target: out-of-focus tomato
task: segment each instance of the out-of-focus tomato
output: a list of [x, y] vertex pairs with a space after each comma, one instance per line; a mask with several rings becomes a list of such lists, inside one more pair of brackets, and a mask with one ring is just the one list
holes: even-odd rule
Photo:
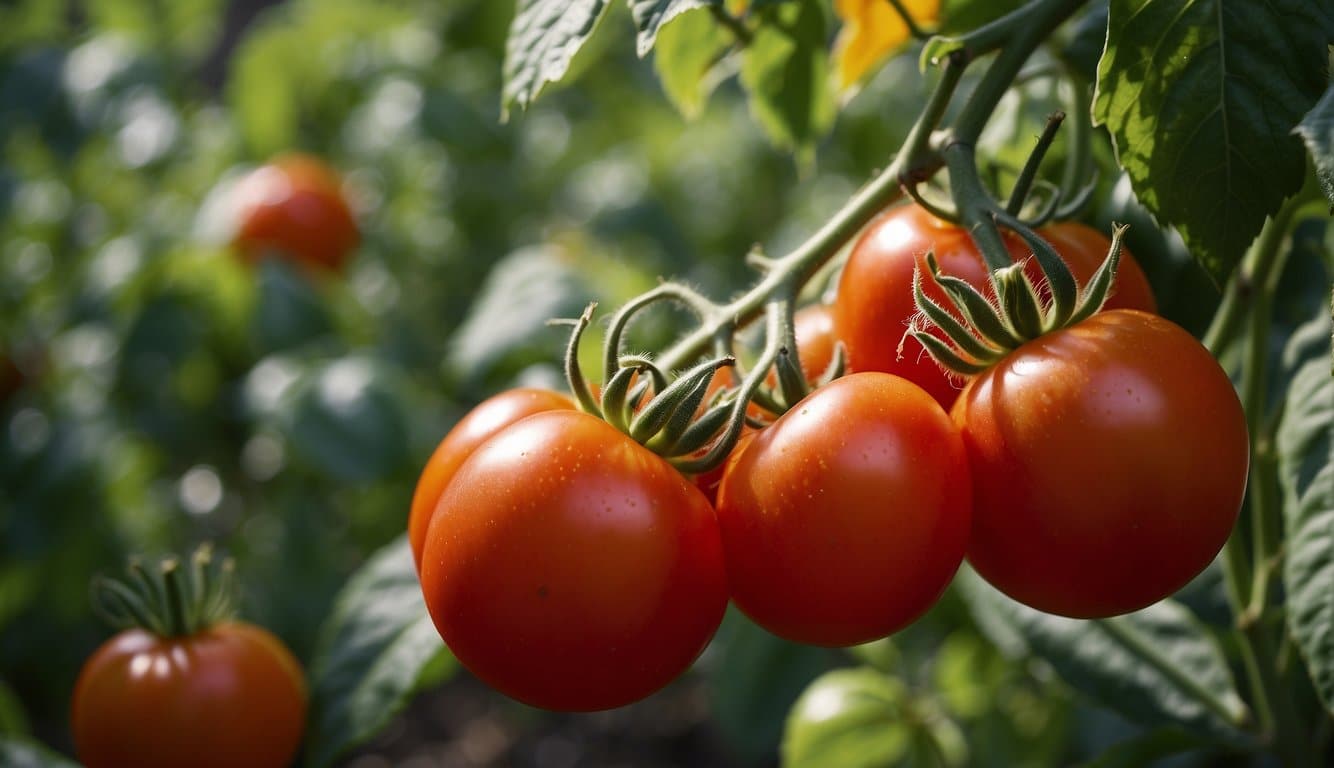
[[308, 267], [339, 271], [359, 242], [358, 227], [342, 191], [338, 177], [322, 160], [301, 153], [280, 156], [251, 172], [238, 183], [234, 191], [238, 219], [231, 243], [247, 262], [253, 263], [267, 256], [286, 258]]

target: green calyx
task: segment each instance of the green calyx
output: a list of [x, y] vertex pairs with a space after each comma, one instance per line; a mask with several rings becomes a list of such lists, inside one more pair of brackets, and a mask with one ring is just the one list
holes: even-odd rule
[[[1126, 225], [1114, 225], [1111, 245], [1106, 258], [1082, 291], [1064, 261], [1046, 241], [1012, 217], [998, 213], [997, 221], [1018, 233], [1031, 248], [1051, 297], [1044, 303], [1037, 288], [1019, 263], [993, 271], [992, 281], [996, 299], [990, 300], [965, 280], [941, 274], [935, 255], [927, 253], [925, 274], [919, 266], [914, 276], [913, 290], [920, 316], [907, 333], [917, 340], [939, 364], [958, 374], [975, 375], [993, 366], [1013, 350], [1035, 338], [1082, 322], [1100, 309], [1109, 297], [1120, 259]], [[939, 287], [946, 297], [942, 302], [927, 295], [923, 285], [929, 280]], [[930, 331], [938, 328], [944, 339]]]
[[596, 395], [584, 375], [578, 360], [578, 350], [583, 334], [591, 322], [595, 304], [590, 304], [579, 318], [574, 321], [564, 361], [567, 381], [582, 410], [601, 418], [636, 441], [672, 461], [701, 451], [719, 436], [729, 434], [728, 423], [733, 410], [731, 402], [706, 403], [713, 378], [718, 370], [736, 364], [732, 355], [722, 355], [698, 364], [674, 376], [669, 375], [647, 355], [621, 353], [622, 337], [632, 315], [660, 300], [681, 300], [689, 289], [671, 284], [666, 285], [623, 308], [613, 319], [605, 341], [603, 387]]
[[[816, 387], [844, 373], [846, 353], [838, 346], [832, 361], [816, 382], [807, 382], [797, 355], [792, 315], [794, 302], [788, 290], [766, 302], [765, 345], [749, 369], [742, 368], [732, 350], [736, 326], [728, 310], [678, 283], [665, 283], [623, 306], [611, 319], [603, 342], [602, 389], [596, 392], [583, 373], [577, 356], [581, 341], [591, 321], [596, 304], [590, 304], [578, 319], [560, 322], [572, 325], [564, 362], [567, 382], [581, 409], [599, 417], [689, 475], [710, 470], [727, 458], [746, 425], [759, 426], [768, 422], [747, 412], [750, 403], [755, 403], [770, 414], [781, 414]], [[659, 303], [672, 303], [690, 309], [703, 324], [717, 328], [712, 340], [713, 356], [682, 370], [670, 371], [649, 355], [623, 352], [623, 337], [633, 317]], [[715, 374], [722, 368], [734, 368], [735, 386], [713, 387]], [[766, 376], [773, 370], [774, 383], [766, 383]]]
[[142, 628], [162, 637], [182, 637], [194, 634], [233, 617], [235, 613], [234, 580], [234, 562], [229, 558], [215, 561], [211, 545], [205, 544], [199, 547], [185, 565], [178, 557], [166, 557], [151, 566], [136, 558], [131, 560], [127, 569], [130, 578], [123, 581], [99, 576], [92, 582], [92, 601], [94, 609], [107, 623], [119, 629]]

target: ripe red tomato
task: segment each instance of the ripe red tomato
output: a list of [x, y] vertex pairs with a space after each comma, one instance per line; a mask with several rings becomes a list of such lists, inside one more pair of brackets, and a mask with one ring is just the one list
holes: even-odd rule
[[[916, 310], [912, 289], [914, 267], [929, 249], [933, 251], [943, 273], [963, 279], [989, 296], [993, 295], [984, 261], [966, 230], [938, 219], [916, 205], [892, 208], [870, 225], [856, 242], [840, 279], [835, 307], [835, 331], [846, 347], [850, 371], [881, 371], [903, 376], [925, 389], [947, 409], [958, 395], [960, 385], [939, 367], [914, 338], [905, 339], [901, 357], [897, 348]], [[1038, 231], [1064, 258], [1081, 287], [1086, 284], [1105, 257], [1111, 242], [1097, 230], [1072, 222], [1051, 225]], [[1117, 281], [1105, 309], [1125, 308], [1157, 311], [1147, 280], [1131, 254], [1123, 249]], [[1005, 243], [1015, 261], [1028, 257], [1031, 251], [1018, 236], [1006, 231]], [[1035, 258], [1027, 261], [1026, 272], [1043, 293], [1046, 287]], [[944, 293], [929, 281], [923, 288], [929, 297], [942, 301]]]
[[951, 412], [966, 445], [974, 483], [974, 516], [969, 561], [986, 580], [1015, 599], [1043, 611], [1079, 618], [1103, 617], [1136, 610], [1174, 593], [1210, 563], [1231, 532], [1242, 500], [1248, 468], [1248, 439], [1244, 413], [1227, 375], [1199, 342], [1174, 324], [1148, 313], [1121, 310], [1101, 313], [1073, 327], [1034, 339], [970, 382]]
[[522, 418], [542, 411], [575, 409], [575, 404], [565, 395], [553, 391], [528, 388], [517, 388], [499, 393], [478, 404], [451, 429], [439, 444], [422, 471], [413, 496], [408, 523], [409, 538], [415, 564], [420, 572], [423, 547], [431, 518], [443, 491], [465, 459], [489, 438]]
[[339, 271], [359, 241], [358, 228], [335, 173], [323, 161], [307, 155], [290, 154], [281, 156], [253, 171], [238, 183], [234, 194], [239, 220], [231, 242], [247, 262], [253, 263], [269, 255], [280, 255], [305, 266]]
[[665, 461], [599, 419], [577, 411], [553, 410], [526, 417], [485, 442], [464, 462], [446, 488], [428, 530], [420, 571], [425, 602], [440, 634], [461, 663], [489, 685], [520, 701], [552, 710], [587, 711], [621, 706], [652, 694], [688, 668], [716, 631], [727, 603], [727, 588], [717, 521], [705, 497]]
[[302, 738], [306, 709], [306, 693], [301, 670], [296, 660], [274, 635], [254, 625], [230, 621], [185, 637], [163, 638], [141, 629], [124, 630], [105, 643], [86, 662], [77, 681], [72, 703], [72, 728], [78, 759], [89, 768], [176, 768], [180, 766], [280, 768], [290, 765]]
[[797, 642], [831, 646], [858, 644], [896, 632], [920, 616], [939, 598], [961, 563], [968, 541], [971, 499], [968, 467], [959, 434], [941, 407], [922, 389], [899, 377], [872, 372], [846, 376], [818, 389], [758, 434], [729, 460], [719, 492], [717, 508], [733, 601], [741, 610], [772, 633]]

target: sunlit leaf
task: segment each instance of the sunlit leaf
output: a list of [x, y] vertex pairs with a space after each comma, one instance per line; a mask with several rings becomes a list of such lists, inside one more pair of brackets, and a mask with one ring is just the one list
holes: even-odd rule
[[827, 22], [823, 8], [816, 0], [795, 0], [763, 10], [763, 21], [744, 51], [740, 79], [749, 94], [751, 109], [771, 140], [779, 147], [807, 152], [832, 123], [835, 111], [827, 77], [828, 59], [825, 50], [825, 31]]
[[1195, 258], [1222, 284], [1271, 213], [1300, 188], [1306, 175], [1302, 144], [1292, 131], [1327, 89], [1328, 44], [1334, 37], [1334, 4], [1293, 0], [1112, 0], [1106, 46], [1099, 67], [1093, 117], [1111, 131], [1119, 162], [1130, 176], [1140, 201], [1161, 221], [1176, 226]]
[[558, 82], [565, 76], [576, 54], [593, 33], [610, 4], [607, 0], [519, 0], [506, 44], [502, 106], [506, 115], [511, 105], [525, 109], [548, 84]]
[[708, 9], [700, 8], [677, 15], [659, 30], [654, 51], [654, 67], [662, 86], [668, 97], [684, 117], [693, 118], [699, 114], [717, 82], [711, 75], [714, 66], [732, 42], [731, 34], [716, 23]]
[[644, 57], [654, 46], [658, 34], [663, 27], [677, 17], [690, 10], [705, 8], [711, 5], [722, 5], [722, 0], [628, 0], [632, 15], [638, 30], [637, 49], [639, 57]]

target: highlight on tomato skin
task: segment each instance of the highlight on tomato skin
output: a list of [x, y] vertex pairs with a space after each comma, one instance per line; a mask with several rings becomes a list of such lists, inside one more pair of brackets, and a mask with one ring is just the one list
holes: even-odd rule
[[[917, 311], [912, 290], [914, 271], [928, 251], [933, 253], [943, 274], [958, 277], [990, 297], [992, 290], [985, 261], [965, 229], [935, 217], [920, 206], [908, 205], [889, 209], [869, 225], [856, 240], [840, 278], [834, 309], [836, 335], [846, 346], [849, 371], [880, 371], [902, 376], [928, 391], [946, 410], [953, 404], [963, 386], [962, 379], [941, 369], [918, 342], [904, 334]], [[1087, 283], [1106, 256], [1111, 241], [1099, 231], [1076, 222], [1059, 222], [1037, 230], [1060, 254], [1081, 287]], [[1123, 308], [1156, 312], [1156, 303], [1147, 279], [1129, 251], [1123, 248], [1118, 276], [1104, 310]], [[1025, 271], [1045, 300], [1047, 287], [1029, 247], [1014, 232], [1001, 231], [1011, 260], [1025, 262]], [[938, 301], [944, 298], [943, 290], [929, 282], [923, 286], [926, 295]]]
[[971, 497], [968, 466], [958, 430], [930, 395], [904, 378], [876, 372], [848, 375], [820, 388], [755, 436], [729, 459], [718, 494], [717, 509], [733, 602], [754, 621], [775, 635], [797, 642], [826, 646], [854, 645], [886, 636], [912, 623], [937, 601], [961, 564], [968, 543]]
[[408, 532], [415, 565], [420, 573], [422, 553], [430, 521], [443, 491], [465, 459], [488, 439], [522, 418], [545, 410], [568, 410], [577, 407], [570, 398], [555, 391], [532, 388], [516, 388], [501, 392], [481, 402], [454, 425], [437, 446], [422, 471], [414, 491], [408, 521]]
[[420, 577], [424, 600], [436, 627], [456, 658], [486, 684], [517, 700], [552, 711], [590, 711], [619, 707], [652, 694], [684, 672], [703, 651], [720, 624], [729, 597], [716, 514], [701, 493], [670, 464], [598, 418], [573, 410], [550, 410], [522, 419], [485, 442], [465, 460], [445, 489], [426, 535]]
[[1003, 593], [1040, 611], [1077, 618], [1101, 618], [1137, 610], [1175, 593], [1211, 563], [1233, 530], [1246, 488], [1250, 445], [1244, 413], [1230, 379], [1210, 354], [1191, 334], [1158, 316], [1130, 309], [1098, 313], [1074, 327], [1035, 338], [971, 381], [951, 411], [964, 439], [974, 483], [973, 530], [968, 559], [979, 574]]
[[358, 226], [335, 171], [322, 160], [310, 155], [291, 153], [279, 156], [252, 171], [238, 182], [232, 192], [232, 204], [237, 220], [231, 244], [246, 262], [252, 264], [269, 257], [285, 258], [305, 267], [334, 272], [341, 270], [360, 241]]

